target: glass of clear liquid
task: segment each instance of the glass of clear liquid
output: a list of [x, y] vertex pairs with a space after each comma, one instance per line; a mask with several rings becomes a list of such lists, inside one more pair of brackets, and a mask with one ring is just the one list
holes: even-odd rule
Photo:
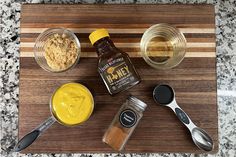
[[169, 24], [161, 23], [162, 24], [157, 24], [152, 26], [145, 31], [142, 37], [140, 45], [141, 51], [141, 56], [143, 57], [147, 64], [148, 64], [154, 68], [159, 69], [169, 69], [174, 67], [178, 65], [184, 59], [186, 47], [186, 40], [183, 34], [177, 28], [170, 25]]

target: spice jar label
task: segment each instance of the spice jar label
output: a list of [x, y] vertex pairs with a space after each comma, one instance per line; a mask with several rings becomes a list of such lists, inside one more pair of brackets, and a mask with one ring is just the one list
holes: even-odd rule
[[136, 124], [137, 120], [137, 116], [135, 112], [130, 109], [126, 109], [128, 110], [125, 110], [120, 113], [119, 120], [122, 126], [127, 127], [125, 128], [130, 128]]

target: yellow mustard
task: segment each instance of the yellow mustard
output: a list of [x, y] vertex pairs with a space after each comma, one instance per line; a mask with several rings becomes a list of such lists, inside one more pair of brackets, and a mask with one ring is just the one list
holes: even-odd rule
[[73, 125], [81, 123], [85, 121], [89, 118], [93, 111], [94, 107], [94, 102], [93, 97], [89, 90], [83, 85], [78, 83], [68, 83], [63, 85], [54, 93], [54, 94], [52, 98], [52, 110], [55, 117], [61, 122], [67, 125]]

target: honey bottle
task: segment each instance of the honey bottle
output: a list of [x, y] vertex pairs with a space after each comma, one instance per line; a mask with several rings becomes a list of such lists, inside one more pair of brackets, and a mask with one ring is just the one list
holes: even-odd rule
[[134, 67], [127, 53], [126, 53], [122, 51], [116, 47], [115, 46], [111, 39], [110, 39], [108, 31], [105, 29], [99, 29], [92, 32], [89, 36], [89, 38], [92, 44], [96, 49], [99, 58], [98, 61], [98, 71], [110, 94], [112, 95], [120, 92], [132, 87], [140, 82], [140, 77]]

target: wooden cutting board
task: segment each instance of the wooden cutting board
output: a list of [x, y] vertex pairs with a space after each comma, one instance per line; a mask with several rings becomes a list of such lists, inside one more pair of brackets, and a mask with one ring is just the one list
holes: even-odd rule
[[[87, 85], [95, 94], [96, 104], [96, 108], [94, 113], [90, 120], [80, 126], [67, 128], [56, 123], [40, 137], [37, 140], [34, 144], [27, 148], [24, 152], [38, 153], [47, 152], [87, 152], [92, 153], [113, 152], [108, 146], [102, 143], [102, 136], [111, 122], [113, 117], [129, 94], [133, 95], [147, 103], [148, 107], [144, 114], [144, 116], [128, 143], [125, 152], [180, 152], [203, 153], [193, 143], [189, 132], [181, 123], [170, 109], [157, 105], [152, 98], [152, 90], [157, 84], [164, 83], [170, 84], [176, 90], [176, 99], [179, 104], [189, 115], [196, 124], [206, 130], [214, 140], [215, 146], [214, 152], [218, 151], [218, 126], [216, 92], [216, 65], [215, 42], [215, 25], [214, 6], [210, 5], [53, 5], [41, 5], [27, 4], [22, 6], [21, 21], [21, 42], [20, 65], [20, 79], [19, 134], [20, 138], [44, 121], [50, 115], [48, 102], [53, 91], [62, 84], [70, 81], [81, 82]], [[88, 39], [89, 33], [97, 28], [107, 28], [116, 46], [129, 53], [135, 66], [142, 78], [142, 82], [138, 85], [127, 91], [114, 96], [110, 96], [97, 72], [97, 56]], [[38, 66], [33, 57], [33, 50], [34, 42], [37, 36], [46, 29], [53, 27], [65, 27], [75, 32], [82, 44], [82, 57], [79, 64], [73, 69], [67, 72], [57, 74], [46, 72]], [[187, 39], [187, 51], [186, 56], [182, 63], [177, 67], [173, 69], [164, 71], [156, 70], [146, 64], [139, 54], [139, 43], [143, 32], [152, 25], [159, 23], [169, 23], [177, 27], [183, 32]]]

